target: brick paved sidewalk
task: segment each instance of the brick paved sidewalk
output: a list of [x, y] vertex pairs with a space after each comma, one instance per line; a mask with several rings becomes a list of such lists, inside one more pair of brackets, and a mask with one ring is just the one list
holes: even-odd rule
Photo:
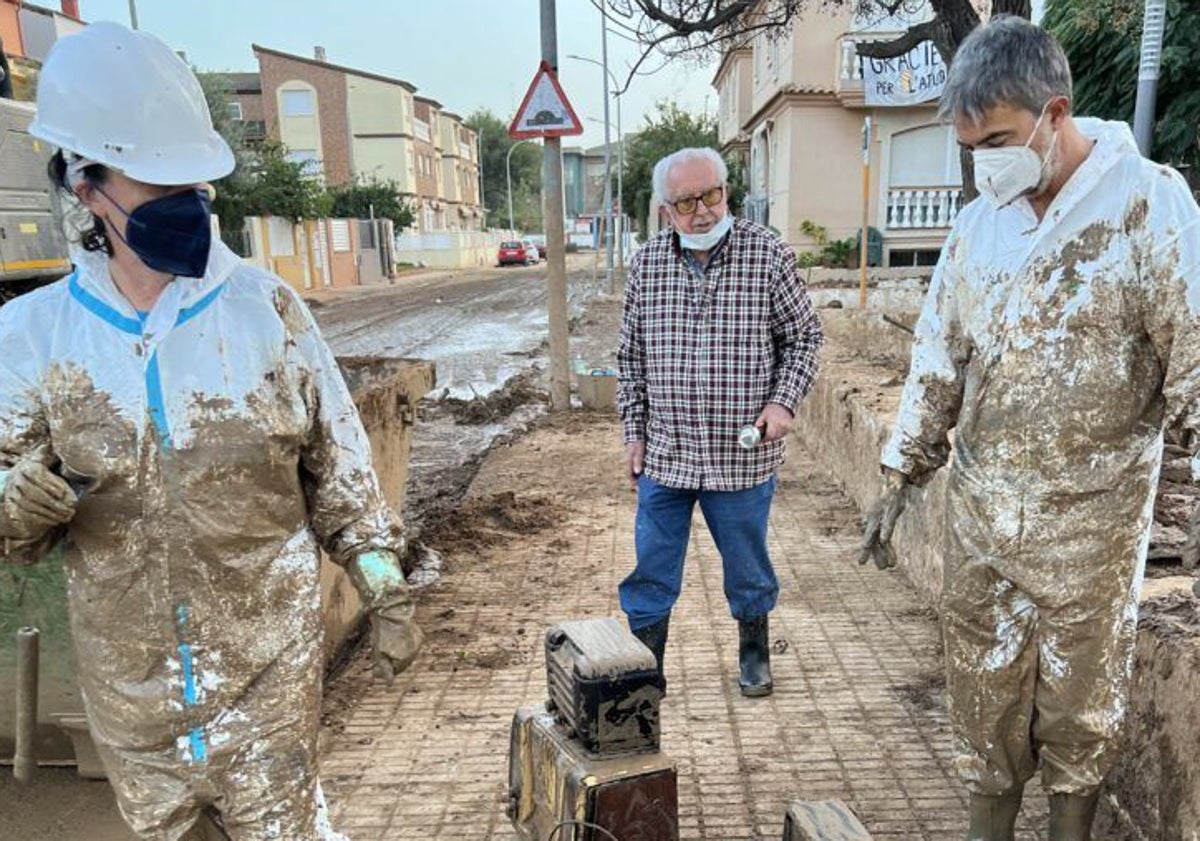
[[[742, 699], [737, 690], [737, 633], [723, 596], [719, 558], [698, 515], [689, 557], [684, 594], [674, 616], [666, 663], [671, 690], [663, 709], [663, 749], [678, 762], [683, 839], [779, 838], [786, 804], [793, 799], [843, 798], [879, 840], [961, 841], [965, 834], [965, 795], [951, 775], [937, 623], [899, 576], [855, 565], [857, 513], [794, 441], [772, 512], [770, 545], [783, 590], [773, 622], [775, 695], [765, 700]], [[517, 705], [543, 699], [546, 690], [541, 635], [556, 620], [619, 614], [615, 586], [633, 565], [633, 497], [617, 478], [621, 454], [616, 420], [575, 417], [541, 430], [490, 457], [468, 494], [468, 510], [500, 514], [465, 519], [463, 545], [447, 554], [444, 580], [422, 592], [420, 616], [430, 641], [419, 662], [389, 689], [371, 686], [353, 672], [332, 689], [333, 698], [362, 694], [341, 732], [330, 733], [323, 771], [336, 825], [355, 841], [382, 839], [515, 839], [506, 817], [508, 728]], [[547, 529], [538, 517], [553, 513], [560, 517]], [[1038, 797], [1027, 811], [1045, 813]], [[1026, 829], [1020, 841], [1043, 837]]]

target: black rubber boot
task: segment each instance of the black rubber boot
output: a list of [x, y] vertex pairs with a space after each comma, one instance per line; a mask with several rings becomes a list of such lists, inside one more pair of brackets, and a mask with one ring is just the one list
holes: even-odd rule
[[739, 623], [739, 657], [740, 671], [739, 684], [742, 695], [748, 697], [760, 697], [769, 695], [774, 691], [770, 667], [769, 626], [768, 614]]
[[669, 622], [669, 615], [656, 623], [631, 631], [639, 640], [651, 650], [655, 657], [659, 674], [660, 683], [663, 695], [666, 696], [666, 683], [664, 665], [665, 646], [668, 638]]
[[968, 832], [968, 841], [1013, 841], [1015, 824], [1020, 808], [1022, 793], [1018, 791], [996, 796], [970, 794], [970, 824]]
[[1090, 841], [1092, 824], [1097, 810], [1099, 790], [1088, 794], [1051, 794], [1049, 798], [1049, 841]]

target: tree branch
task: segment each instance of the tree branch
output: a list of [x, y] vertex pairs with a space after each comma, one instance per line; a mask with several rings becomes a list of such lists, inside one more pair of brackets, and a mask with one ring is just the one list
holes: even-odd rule
[[628, 90], [634, 78], [638, 75], [638, 71], [641, 66], [660, 44], [674, 36], [670, 34], [662, 36], [648, 44], [644, 47], [642, 53], [630, 69], [623, 84], [620, 89], [613, 92], [615, 96], [621, 96]]
[[683, 36], [700, 33], [712, 33], [724, 27], [744, 14], [750, 12], [757, 0], [736, 0], [711, 16], [705, 15], [694, 21], [690, 21], [683, 16], [670, 15], [662, 10], [654, 0], [634, 0], [645, 16], [654, 23], [666, 26], [678, 35]]
[[[639, 71], [641, 66], [653, 51], [659, 50], [667, 59], [680, 57], [690, 53], [696, 53], [703, 49], [721, 50], [746, 46], [759, 31], [777, 29], [780, 24], [768, 21], [758, 24], [729, 29], [723, 34], [707, 38], [702, 45], [686, 44], [687, 38], [669, 30], [658, 37], [644, 36], [642, 54], [628, 72], [624, 84], [614, 94], [621, 95], [628, 90], [635, 76], [640, 75]], [[685, 45], [676, 50], [669, 50], [662, 46], [676, 40], [685, 40]]]
[[890, 41], [868, 42], [857, 42], [856, 49], [859, 56], [878, 59], [896, 58], [905, 55], [920, 44], [928, 40], [934, 40], [939, 34], [940, 24], [938, 20], [934, 19], [911, 28], [900, 37]]

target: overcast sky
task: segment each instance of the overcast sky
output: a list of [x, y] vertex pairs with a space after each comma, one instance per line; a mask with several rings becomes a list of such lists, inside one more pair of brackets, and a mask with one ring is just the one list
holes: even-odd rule
[[[311, 58], [314, 45], [324, 46], [331, 62], [406, 80], [463, 117], [482, 105], [508, 121], [523, 96], [540, 62], [539, 0], [136, 0], [140, 28], [156, 33], [202, 70], [256, 71], [251, 42]], [[586, 118], [603, 119], [601, 68], [566, 58], [569, 53], [601, 59], [601, 17], [589, 0], [558, 0], [560, 80], [586, 128], [582, 139], [566, 139], [567, 144], [595, 145], [603, 142], [603, 126]], [[710, 84], [715, 67], [698, 68], [678, 63], [636, 80], [622, 100], [623, 130], [635, 131], [658, 100], [670, 99], [689, 111], [717, 111], [716, 95]], [[83, 19], [129, 22], [129, 0], [79, 0]], [[609, 67], [624, 82], [624, 70], [639, 55], [635, 46], [619, 37], [609, 35]], [[42, 5], [58, 8], [57, 0], [36, 0]], [[611, 115], [615, 140], [616, 113]]]

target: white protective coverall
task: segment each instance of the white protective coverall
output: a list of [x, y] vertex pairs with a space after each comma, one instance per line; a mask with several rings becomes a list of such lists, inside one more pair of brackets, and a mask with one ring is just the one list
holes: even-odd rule
[[[364, 430], [334, 359], [301, 299], [277, 278], [245, 263], [215, 239], [204, 278], [172, 281], [149, 313], [139, 315], [113, 285], [104, 255], [79, 253], [74, 275], [0, 307], [0, 469], [45, 443], [81, 495], [74, 520], [49, 538], [64, 538], [70, 616], [79, 677], [92, 734], [108, 751], [106, 766], [126, 821], [144, 838], [172, 841], [185, 835], [204, 807], [216, 807], [233, 841], [315, 841], [329, 835], [316, 828], [316, 747], [323, 661], [318, 546], [342, 565], [367, 549], [400, 549], [400, 525], [381, 494]], [[33, 562], [50, 542], [4, 541], [8, 561]]]
[[1026, 199], [999, 210], [982, 199], [963, 209], [947, 242], [916, 330], [912, 362], [896, 427], [881, 461], [920, 484], [949, 458], [948, 429], [956, 427], [948, 493], [942, 605], [955, 766], [969, 790], [997, 796], [1025, 784], [1041, 760], [1044, 786], [1052, 792], [1084, 794], [1096, 788], [1111, 765], [1127, 703], [1139, 592], [1149, 540], [1165, 425], [1180, 421], [1194, 431], [1200, 423], [1200, 212], [1178, 173], [1141, 158], [1126, 124], [1080, 119], [1076, 123], [1095, 148], [1054, 200], [1040, 224]]

